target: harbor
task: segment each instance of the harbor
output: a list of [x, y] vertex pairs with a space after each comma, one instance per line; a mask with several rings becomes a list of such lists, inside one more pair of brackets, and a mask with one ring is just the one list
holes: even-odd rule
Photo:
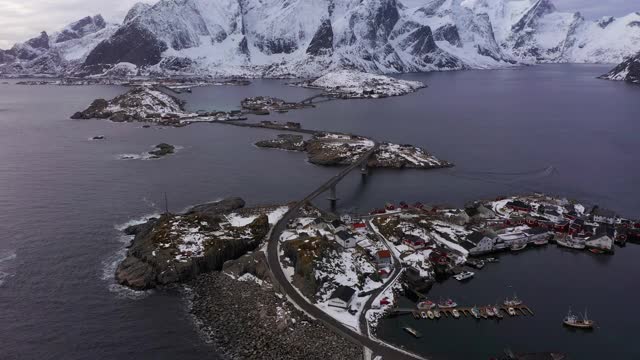
[[[413, 309], [396, 309], [391, 312], [391, 314], [399, 315], [404, 314], [411, 314], [414, 319], [418, 319], [437, 320], [443, 318], [451, 318], [455, 319], [462, 318], [470, 318], [478, 320], [485, 319], [499, 320], [507, 316], [515, 317], [516, 316], [534, 316], [534, 312], [526, 305], [512, 306], [514, 307], [501, 306], [497, 307], [499, 312], [491, 315], [488, 314], [487, 309], [495, 306], [490, 305], [489, 306], [473, 307], [459, 307], [451, 309], [442, 309], [436, 310], [442, 314], [441, 318], [434, 315], [434, 318], [428, 317], [425, 318], [422, 314], [426, 312]], [[477, 316], [473, 315], [475, 311], [479, 312]]]

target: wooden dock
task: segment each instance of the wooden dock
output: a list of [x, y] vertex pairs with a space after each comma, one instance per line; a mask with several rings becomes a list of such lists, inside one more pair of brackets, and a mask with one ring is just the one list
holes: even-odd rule
[[[526, 305], [512, 306], [514, 310], [514, 315], [510, 315], [508, 311], [510, 307], [504, 306], [497, 306], [498, 311], [502, 317], [496, 316], [488, 316], [485, 309], [489, 306], [478, 306], [477, 309], [480, 310], [480, 316], [477, 320], [484, 319], [498, 319], [506, 317], [534, 316], [534, 312]], [[441, 318], [455, 318], [453, 314], [453, 310], [457, 310], [460, 315], [460, 318], [474, 318], [472, 311], [473, 307], [457, 307], [454, 309], [434, 309], [430, 311], [438, 310], [441, 314]], [[397, 308], [390, 311], [395, 315], [410, 314], [416, 319], [422, 319], [420, 313], [429, 311], [412, 308]], [[429, 320], [428, 318], [424, 320]]]

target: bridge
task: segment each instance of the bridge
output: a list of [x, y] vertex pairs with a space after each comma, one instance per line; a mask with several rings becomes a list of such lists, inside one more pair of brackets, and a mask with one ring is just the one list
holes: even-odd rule
[[[267, 262], [274, 280], [274, 285], [287, 296], [289, 300], [306, 313], [322, 322], [329, 328], [353, 343], [371, 350], [373, 354], [381, 356], [385, 359], [410, 360], [423, 359], [419, 356], [396, 348], [349, 328], [312, 304], [295, 289], [282, 269], [279, 256], [280, 238], [290, 221], [297, 217], [302, 207], [309, 203], [325, 192], [330, 191], [334, 194], [336, 185], [351, 172], [367, 163], [369, 159], [379, 148], [377, 141], [372, 148], [362, 155], [353, 163], [325, 182], [299, 202], [292, 206], [274, 226], [268, 239], [267, 252]], [[363, 312], [367, 311], [373, 300], [370, 300], [364, 307]]]
[[[326, 99], [320, 102], [324, 102], [330, 101], [335, 99], [330, 95], [323, 93], [322, 93], [307, 98], [300, 101], [299, 103], [304, 105], [308, 105], [313, 104], [315, 99], [323, 98]], [[319, 102], [315, 102], [318, 103], [320, 103]]]

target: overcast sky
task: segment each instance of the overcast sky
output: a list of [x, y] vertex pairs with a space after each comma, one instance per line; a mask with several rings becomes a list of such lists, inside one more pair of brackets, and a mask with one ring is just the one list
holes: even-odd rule
[[[0, 0], [0, 48], [9, 48], [13, 43], [25, 40], [38, 34], [43, 30], [53, 32], [69, 23], [88, 15], [102, 14], [107, 21], [118, 22], [122, 20], [131, 6], [139, 0]], [[584, 16], [593, 19], [606, 15], [620, 16], [635, 11], [640, 11], [640, 0], [553, 0], [558, 8], [565, 11], [581, 11]], [[142, 0], [144, 2], [153, 3], [157, 0]]]

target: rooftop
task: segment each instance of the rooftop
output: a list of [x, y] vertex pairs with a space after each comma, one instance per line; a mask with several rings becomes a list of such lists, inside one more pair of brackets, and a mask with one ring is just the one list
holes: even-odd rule
[[352, 288], [347, 286], [339, 286], [333, 293], [330, 298], [331, 299], [338, 299], [342, 300], [347, 303], [352, 299], [356, 291]]

